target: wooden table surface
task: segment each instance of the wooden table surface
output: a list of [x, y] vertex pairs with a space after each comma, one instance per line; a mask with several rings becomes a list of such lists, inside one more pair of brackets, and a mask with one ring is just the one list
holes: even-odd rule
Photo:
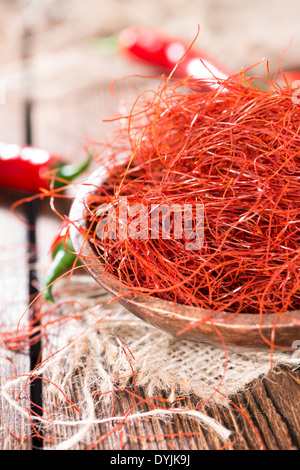
[[[91, 138], [100, 139], [110, 131], [110, 125], [102, 124], [102, 119], [109, 118], [117, 111], [120, 100], [124, 97], [129, 101], [136, 95], [137, 87], [143, 87], [147, 84], [140, 79], [135, 82], [125, 81], [120, 92], [114, 98], [110, 94], [109, 87], [111, 80], [133, 72], [146, 73], [152, 71], [139, 65], [132, 66], [123, 58], [105, 55], [91, 48], [89, 41], [85, 41], [89, 34], [77, 41], [69, 37], [55, 41], [50, 29], [40, 42], [40, 31], [23, 30], [15, 2], [3, 2], [1, 18], [5, 24], [1, 39], [0, 78], [6, 81], [6, 105], [0, 105], [0, 140], [19, 143], [30, 140], [33, 145], [43, 147], [74, 159], [81, 159], [85, 133]], [[257, 380], [251, 389], [235, 395], [228, 409], [224, 410], [210, 404], [204, 411], [233, 432], [227, 449], [300, 449], [300, 373], [285, 368], [280, 371], [272, 372], [263, 380]], [[20, 210], [24, 217], [36, 219], [36, 230], [33, 235], [10, 211], [11, 204], [19, 198], [19, 194], [1, 190], [0, 197], [1, 245], [0, 321], [2, 325], [18, 320], [28, 303], [30, 292], [30, 282], [36, 277], [40, 283], [48, 257], [49, 244], [60, 223], [51, 211], [47, 200]], [[158, 419], [134, 424], [136, 435], [150, 435], [144, 439], [129, 438], [124, 445], [125, 450], [133, 449], [170, 450], [220, 449], [224, 445], [214, 433], [183, 417], [176, 416], [172, 422], [165, 423]], [[43, 439], [18, 440], [7, 431], [8, 427], [18, 430], [18, 436], [30, 436], [30, 423], [12, 411], [0, 395], [0, 450], [30, 450], [43, 448]], [[28, 373], [36, 359], [37, 349], [30, 348], [21, 352], [0, 351], [1, 372], [0, 383], [4, 385], [6, 377], [14, 375], [13, 363], [18, 374]], [[119, 449], [120, 443], [118, 436], [112, 436], [97, 445], [96, 449]], [[126, 410], [129, 397], [125, 394], [119, 398], [119, 411]], [[71, 391], [71, 399], [75, 402], [80, 396], [80, 382]], [[195, 406], [198, 398], [185, 398], [182, 406]], [[44, 382], [42, 399], [46, 400], [51, 391]], [[95, 441], [105, 431], [100, 427], [95, 429]], [[36, 242], [36, 252], [32, 258], [30, 242]], [[39, 400], [37, 386], [31, 393]], [[97, 412], [99, 417], [104, 415], [105, 410], [99, 408]], [[76, 444], [74, 450], [85, 448], [83, 444]], [[186, 436], [169, 436], [186, 432]], [[70, 431], [66, 430], [66, 435], [59, 437], [68, 438]], [[237, 407], [246, 411], [246, 418]], [[144, 390], [138, 390], [143, 397]]]

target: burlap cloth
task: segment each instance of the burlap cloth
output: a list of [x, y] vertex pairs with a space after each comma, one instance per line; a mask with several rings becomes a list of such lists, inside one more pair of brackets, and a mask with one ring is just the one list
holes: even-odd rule
[[[262, 378], [269, 372], [271, 364], [270, 355], [266, 352], [249, 352], [241, 354], [229, 352], [227, 358], [223, 350], [174, 338], [152, 327], [134, 316], [116, 302], [108, 303], [111, 297], [101, 290], [88, 275], [73, 276], [68, 285], [62, 280], [55, 288], [58, 305], [53, 308], [43, 305], [41, 312], [45, 322], [51, 321], [47, 331], [50, 341], [48, 346], [46, 340], [43, 352], [44, 361], [34, 374], [43, 376], [46, 380], [50, 380], [54, 385], [46, 384], [51, 390], [47, 395], [45, 406], [48, 414], [39, 422], [51, 432], [51, 428], [69, 427], [68, 439], [63, 438], [54, 445], [54, 449], [72, 449], [79, 441], [87, 446], [93, 442], [93, 428], [101, 423], [110, 423], [115, 424], [124, 419], [124, 415], [110, 414], [101, 418], [97, 417], [96, 404], [100, 398], [107, 406], [110, 402], [113, 391], [122, 388], [133, 391], [134, 385], [143, 387], [147, 398], [163, 393], [170, 400], [166, 410], [153, 409], [147, 412], [136, 409], [126, 416], [129, 421], [154, 417], [169, 418], [175, 413], [184, 414], [215, 431], [221, 439], [226, 440], [230, 434], [228, 430], [202, 412], [200, 406], [196, 410], [186, 409], [174, 405], [177, 398], [193, 395], [199, 398], [198, 404], [214, 403], [220, 406], [228, 406], [228, 400], [214, 390], [218, 389], [227, 398], [251, 385], [253, 379]], [[29, 378], [21, 376], [9, 381], [4, 386], [2, 391], [4, 399], [19, 413], [28, 418], [28, 411], [23, 403], [15, 402], [16, 391], [21, 389]], [[280, 365], [292, 365], [295, 369], [300, 363], [299, 353], [274, 353], [273, 362], [274, 369]], [[78, 383], [80, 377], [80, 394], [76, 404], [80, 411], [75, 420], [70, 412], [70, 404], [65, 397], [72, 397], [72, 385]]]

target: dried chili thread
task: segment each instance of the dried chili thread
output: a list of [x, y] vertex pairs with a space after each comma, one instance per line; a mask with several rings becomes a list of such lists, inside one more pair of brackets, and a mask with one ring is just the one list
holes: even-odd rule
[[[270, 79], [272, 89], [268, 91], [253, 87], [252, 82], [241, 73], [219, 83], [227, 93], [220, 93], [220, 88], [203, 94], [199, 89], [199, 82], [189, 79], [178, 81], [167, 80], [149, 99], [142, 93], [128, 116], [128, 127], [118, 132], [119, 142], [110, 149], [117, 161], [117, 153], [128, 152], [130, 156], [128, 166], [115, 166], [103, 186], [95, 193], [91, 193], [88, 203], [87, 216], [89, 223], [87, 237], [95, 246], [95, 256], [103, 260], [107, 271], [115, 275], [130, 292], [156, 296], [177, 303], [204, 308], [213, 313], [223, 311], [232, 312], [233, 316], [242, 313], [275, 313], [279, 315], [299, 308], [300, 262], [300, 196], [299, 109], [292, 101], [293, 90], [287, 86], [281, 87]], [[204, 227], [204, 246], [199, 250], [187, 250], [185, 239], [121, 238], [108, 236], [103, 240], [97, 236], [97, 228], [106, 214], [98, 215], [100, 204], [111, 204], [115, 208], [122, 197], [126, 197], [129, 208], [139, 203], [148, 209], [147, 218], [153, 206], [203, 203], [205, 212]], [[128, 226], [134, 222], [129, 217]]]

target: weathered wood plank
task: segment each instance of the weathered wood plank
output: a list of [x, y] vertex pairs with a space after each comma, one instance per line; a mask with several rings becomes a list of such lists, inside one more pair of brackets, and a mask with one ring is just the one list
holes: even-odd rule
[[[0, 286], [0, 324], [14, 329], [26, 308], [28, 303], [28, 281], [27, 277], [28, 269], [28, 256], [26, 234], [26, 227], [10, 213], [10, 207], [16, 198], [8, 193], [0, 193], [0, 225], [1, 229], [0, 240], [1, 251], [0, 272], [1, 281]], [[0, 392], [0, 448], [4, 450], [27, 450], [31, 448], [30, 440], [16, 440], [9, 431], [20, 437], [30, 436], [31, 428], [28, 420], [14, 410]], [[27, 374], [30, 370], [30, 361], [28, 349], [17, 352], [10, 351], [1, 346], [0, 351], [1, 376], [0, 381], [1, 387], [7, 383], [7, 378], [22, 374]], [[24, 397], [23, 393], [18, 401], [20, 405]], [[14, 390], [14, 397], [19, 393], [20, 389]]]
[[[10, 206], [22, 195], [14, 192], [5, 191], [0, 188], [0, 249], [1, 253], [0, 270], [0, 323], [3, 327], [14, 329], [26, 308], [28, 304], [28, 264], [30, 256], [27, 235], [27, 230], [24, 224], [11, 213]], [[23, 96], [19, 93], [15, 93], [5, 79], [6, 69], [13, 63], [21, 65], [21, 48], [20, 23], [17, 14], [17, 1], [2, 1], [0, 8], [0, 73], [1, 91], [6, 93], [0, 105], [0, 141], [23, 144], [25, 137]], [[12, 407], [6, 400], [1, 392], [3, 386], [8, 383], [7, 378], [30, 372], [29, 349], [14, 352], [6, 349], [5, 345], [1, 344], [0, 351], [0, 446], [1, 450], [31, 450], [31, 439], [21, 440], [14, 438], [11, 432], [20, 437], [28, 437], [31, 433], [31, 427], [29, 421]], [[16, 397], [20, 390], [19, 386], [11, 395]], [[17, 404], [23, 404], [24, 394], [22, 394]], [[24, 210], [20, 209], [20, 215], [24, 218]], [[25, 316], [23, 324], [27, 321]]]

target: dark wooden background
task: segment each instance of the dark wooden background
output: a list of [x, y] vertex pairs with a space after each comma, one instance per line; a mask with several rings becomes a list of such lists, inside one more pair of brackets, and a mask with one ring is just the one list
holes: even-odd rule
[[[131, 100], [135, 95], [138, 87], [143, 88], [147, 84], [141, 79], [125, 82], [122, 89], [113, 98], [108, 90], [111, 80], [133, 73], [152, 73], [152, 68], [132, 63], [117, 55], [107, 55], [93, 47], [92, 38], [97, 35], [105, 35], [116, 31], [118, 26], [130, 25], [130, 15], [118, 23], [115, 19], [117, 8], [111, 16], [115, 21], [98, 31], [95, 19], [91, 27], [87, 24], [74, 32], [74, 22], [53, 16], [47, 21], [38, 16], [34, 18], [31, 9], [28, 16], [24, 15], [19, 2], [2, 0], [0, 7], [0, 79], [6, 84], [6, 104], [0, 105], [0, 139], [9, 142], [23, 143], [30, 140], [33, 145], [43, 147], [66, 156], [69, 160], [82, 158], [85, 133], [92, 139], [100, 139], [110, 131], [110, 125], [102, 123], [102, 119], [111, 117], [118, 109], [120, 99]], [[257, 380], [250, 389], [233, 397], [233, 403], [246, 412], [256, 430], [233, 404], [225, 411], [211, 404], [204, 413], [215, 418], [233, 432], [226, 449], [300, 449], [300, 373], [285, 368], [280, 371], [272, 372], [263, 381]], [[59, 224], [58, 220], [51, 212], [48, 201], [30, 206], [24, 216], [36, 221], [36, 229], [33, 234], [10, 213], [10, 205], [21, 196], [14, 193], [0, 191], [0, 245], [1, 249], [0, 270], [0, 319], [2, 324], [17, 321], [28, 303], [30, 292], [30, 282], [36, 278], [40, 281], [49, 262], [48, 251], [50, 242]], [[145, 439], [129, 438], [125, 443], [124, 449], [219, 449], [224, 445], [214, 433], [183, 417], [175, 417], [173, 421], [167, 424], [157, 419], [135, 424], [135, 434], [154, 436]], [[31, 431], [28, 422], [8, 408], [6, 403], [0, 396], [0, 448], [20, 450], [42, 449], [43, 441], [37, 439], [17, 440], [7, 432], [8, 426], [18, 431], [18, 435], [30, 435]], [[34, 363], [36, 350], [11, 353], [1, 350], [0, 360], [1, 370], [0, 384], [5, 383], [5, 377], [13, 375], [12, 359], [19, 374], [28, 372]], [[118, 435], [113, 435], [99, 444], [95, 449], [119, 449]], [[226, 10], [220, 6], [220, 2], [215, 2], [215, 24], [211, 5], [207, 15], [213, 25], [220, 23], [220, 14], [226, 15]], [[168, 30], [172, 29], [167, 10], [163, 9], [160, 15], [157, 5], [157, 24], [152, 22], [154, 26], [160, 25], [165, 17]], [[248, 51], [260, 51], [264, 38], [258, 36], [256, 45], [248, 41]], [[121, 412], [128, 407], [128, 396], [120, 395], [118, 405]], [[73, 387], [71, 399], [76, 402], [80, 395], [81, 383]], [[214, 43], [209, 52], [219, 55], [218, 59], [222, 61], [222, 49], [218, 49]], [[287, 64], [296, 66], [295, 51], [287, 56]], [[181, 405], [194, 406], [198, 402], [197, 398], [187, 398]], [[29, 242], [37, 243], [34, 258], [29, 259], [30, 251]], [[42, 399], [46, 401], [51, 391], [44, 383]], [[94, 440], [99, 439], [105, 428], [95, 428]], [[67, 428], [64, 435], [51, 435], [55, 443], [59, 438], [69, 438]], [[181, 19], [172, 12], [174, 31]], [[282, 48], [287, 45], [286, 27], [282, 36]], [[171, 437], [178, 433], [196, 433], [192, 436]], [[277, 41], [271, 51], [274, 55], [278, 52]], [[97, 409], [99, 416], [105, 416], [105, 410]], [[133, 22], [139, 22], [139, 15], [135, 13]], [[205, 46], [210, 36], [204, 33]], [[77, 444], [74, 449], [82, 449], [85, 445]], [[38, 387], [31, 392], [37, 397]], [[235, 67], [234, 61], [227, 55], [228, 60]], [[187, 26], [193, 20], [189, 16]], [[287, 2], [289, 7], [296, 2]], [[236, 61], [243, 55], [241, 51]], [[269, 17], [268, 24], [273, 25]], [[216, 32], [216, 39], [221, 40]]]

